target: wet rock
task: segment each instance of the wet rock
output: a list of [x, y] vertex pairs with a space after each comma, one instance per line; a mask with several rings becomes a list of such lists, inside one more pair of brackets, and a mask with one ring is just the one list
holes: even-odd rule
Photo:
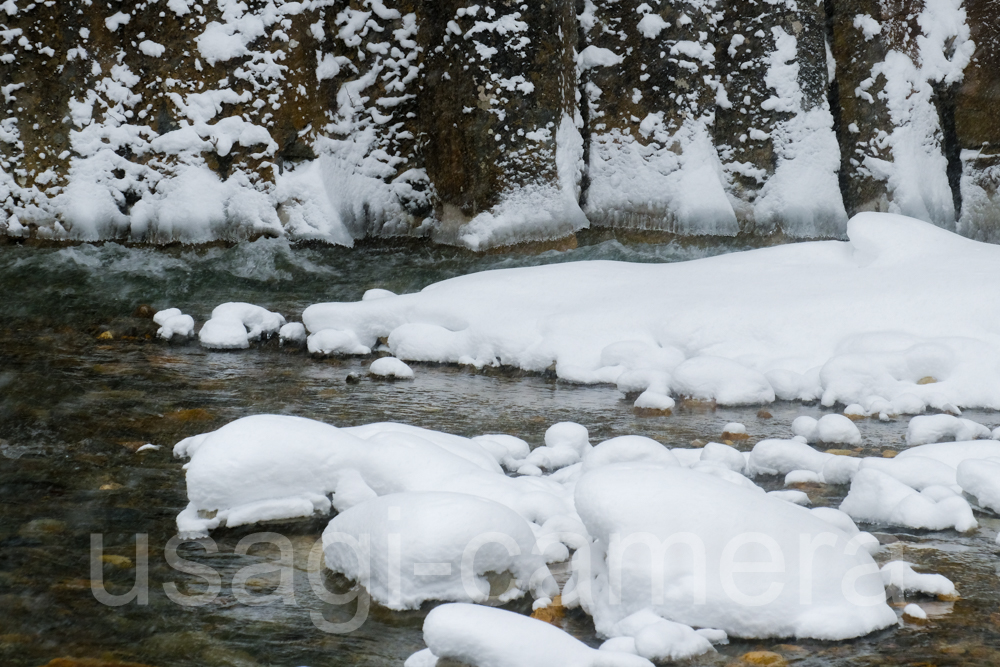
[[767, 410], [762, 409], [757, 412], [756, 417], [759, 419], [770, 419], [774, 416]]
[[742, 662], [753, 665], [757, 665], [767, 667], [785, 667], [788, 663], [786, 659], [779, 654], [769, 651], [753, 651], [743, 654], [740, 658]]
[[530, 617], [547, 622], [554, 625], [559, 625], [565, 614], [565, 608], [561, 602], [561, 596], [554, 596], [552, 601], [548, 606], [533, 610]]
[[434, 207], [439, 223], [433, 238], [479, 249], [526, 241], [541, 241], [565, 237], [588, 223], [579, 206], [579, 184], [583, 142], [576, 120], [576, 65], [573, 56], [577, 33], [574, 2], [524, 3], [446, 1], [420, 3], [418, 13], [426, 54], [422, 92], [419, 102], [427, 174], [437, 197]]
[[897, 456], [899, 452], [895, 450], [883, 450], [881, 454], [883, 458], [893, 458]]
[[825, 453], [842, 456], [858, 456], [858, 452], [854, 450], [842, 449], [838, 449], [834, 448], [825, 450]]
[[101, 558], [104, 563], [108, 564], [120, 569], [129, 569], [133, 567], [133, 561], [129, 558], [121, 555], [103, 554]]
[[22, 525], [18, 532], [19, 535], [23, 537], [36, 538], [57, 535], [65, 532], [67, 527], [65, 522], [59, 520], [47, 518], [39, 518]]
[[163, 418], [183, 423], [192, 422], [201, 422], [214, 420], [215, 416], [210, 412], [203, 408], [194, 408], [190, 409], [184, 409], [165, 414]]
[[847, 219], [838, 181], [837, 139], [827, 93], [829, 83], [826, 42], [826, 14], [823, 3], [766, 3], [726, 2], [724, 15], [717, 29], [716, 54], [720, 88], [717, 98], [714, 141], [729, 180], [729, 190], [741, 231], [762, 234], [778, 231], [797, 237], [838, 236], [844, 232]]
[[580, 77], [581, 111], [589, 133], [586, 146], [588, 186], [583, 194], [587, 215], [593, 225], [660, 230], [678, 233], [733, 235], [739, 231], [736, 216], [725, 192], [725, 174], [712, 142], [712, 124], [719, 85], [714, 42], [718, 16], [700, 3], [683, 1], [651, 5], [637, 0], [599, 0], [585, 3], [580, 23]]
[[147, 319], [152, 319], [157, 311], [147, 304], [141, 304], [136, 307], [132, 314], [132, 317]]

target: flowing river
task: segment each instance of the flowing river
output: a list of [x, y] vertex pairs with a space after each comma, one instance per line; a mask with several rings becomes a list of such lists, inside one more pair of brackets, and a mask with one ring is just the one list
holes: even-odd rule
[[[196, 343], [170, 344], [155, 339], [156, 326], [140, 307], [178, 307], [201, 323], [218, 303], [244, 300], [281, 313], [294, 322], [312, 302], [358, 300], [366, 289], [379, 287], [406, 294], [448, 277], [489, 269], [591, 259], [655, 262], [679, 261], [747, 248], [740, 244], [640, 242], [589, 232], [575, 249], [479, 255], [424, 243], [366, 244], [353, 249], [289, 245], [285, 240], [261, 240], [230, 247], [130, 248], [114, 244], [41, 247], [7, 244], [0, 251], [0, 663], [34, 667], [63, 656], [164, 666], [398, 665], [422, 647], [421, 623], [428, 610], [399, 613], [372, 606], [367, 623], [345, 635], [319, 630], [315, 619], [338, 622], [352, 617], [354, 604], [336, 605], [320, 598], [310, 583], [309, 551], [320, 537], [325, 519], [215, 531], [212, 541], [181, 543], [176, 553], [222, 573], [222, 590], [210, 604], [184, 607], [169, 599], [163, 584], [174, 584], [183, 592], [199, 592], [202, 578], [170, 566], [165, 559], [178, 512], [187, 504], [182, 464], [170, 454], [175, 442], [255, 413], [292, 414], [345, 426], [392, 420], [466, 436], [506, 432], [538, 445], [550, 424], [568, 420], [585, 425], [594, 443], [617, 435], [642, 434], [674, 447], [719, 438], [726, 422], [743, 422], [751, 438], [736, 445], [745, 450], [764, 437], [790, 437], [793, 418], [830, 412], [817, 405], [775, 403], [763, 411], [680, 402], [671, 416], [643, 416], [612, 386], [575, 386], [544, 375], [417, 363], [413, 382], [381, 382], [364, 377], [370, 358], [315, 358], [271, 340], [241, 352], [209, 352]], [[1000, 665], [1000, 548], [993, 541], [1000, 519], [979, 514], [981, 529], [973, 535], [868, 527], [884, 545], [876, 560], [905, 560], [953, 579], [962, 597], [953, 602], [918, 599], [931, 618], [849, 641], [737, 640], [689, 662], [728, 666], [750, 651], [771, 651], [795, 665]], [[241, 538], [264, 529], [287, 535], [294, 549], [292, 592], [276, 600], [277, 574], [260, 567], [246, 582], [253, 598], [235, 595], [230, 586], [237, 572], [276, 560], [278, 548], [261, 544], [237, 554]], [[126, 593], [137, 579], [136, 534], [148, 539], [148, 602], [111, 607], [98, 602], [92, 590], [95, 573], [112, 594]], [[859, 422], [868, 456], [903, 448], [907, 419]], [[572, 609], [556, 623], [589, 645], [600, 645], [589, 617]], [[803, 485], [815, 506], [839, 506], [847, 487]], [[104, 560], [91, 572], [91, 534], [102, 535]], [[994, 428], [1000, 421], [997, 413], [968, 411], [963, 415]], [[767, 489], [782, 488], [782, 479], [756, 480]], [[329, 588], [346, 588], [346, 582], [326, 576]], [[507, 605], [528, 614], [530, 600]], [[135, 452], [148, 442], [161, 448]]]

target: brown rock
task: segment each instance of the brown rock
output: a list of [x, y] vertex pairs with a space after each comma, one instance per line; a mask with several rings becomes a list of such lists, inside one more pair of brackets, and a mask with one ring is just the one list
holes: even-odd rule
[[885, 458], [893, 458], [897, 456], [899, 452], [895, 450], [883, 450], [882, 453], [882, 457]]
[[939, 381], [937, 379], [931, 376], [925, 376], [918, 380], [916, 384], [920, 385], [924, 385], [936, 383]]
[[700, 439], [695, 439], [690, 442], [690, 448], [703, 448], [708, 444], [707, 441]]
[[546, 607], [537, 609], [531, 613], [531, 617], [555, 625], [559, 625], [559, 621], [565, 616], [565, 608], [561, 602], [561, 596], [556, 595], [552, 599], [552, 603]]
[[97, 336], [98, 340], [113, 340], [115, 335], [110, 331], [105, 331]]
[[836, 455], [845, 456], [858, 456], [858, 452], [853, 450], [841, 449], [826, 449], [825, 453]]
[[788, 664], [787, 660], [779, 654], [769, 651], [752, 651], [742, 655], [741, 660], [749, 664], [770, 667], [783, 667]]
[[157, 311], [147, 304], [141, 304], [132, 312], [132, 317], [148, 319], [152, 319]]
[[103, 554], [102, 557], [102, 562], [109, 564], [121, 569], [128, 569], [133, 567], [133, 561], [129, 558], [121, 555]]
[[193, 408], [180, 410], [164, 415], [164, 418], [181, 422], [193, 422], [210, 421], [216, 418], [209, 411], [203, 408]]
[[757, 419], [771, 419], [773, 416], [769, 411], [762, 409], [757, 412]]

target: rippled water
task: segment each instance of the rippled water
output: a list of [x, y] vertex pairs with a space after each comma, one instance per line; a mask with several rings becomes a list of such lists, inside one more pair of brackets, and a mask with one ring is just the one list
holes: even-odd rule
[[[343, 426], [391, 419], [463, 435], [505, 431], [537, 444], [550, 424], [567, 419], [587, 425], [594, 441], [635, 432], [674, 446], [718, 437], [725, 422], [742, 421], [755, 440], [789, 434], [793, 417], [824, 412], [818, 406], [769, 405], [773, 418], [757, 417], [757, 410], [681, 404], [671, 417], [641, 417], [613, 387], [579, 387], [537, 375], [416, 364], [414, 382], [344, 381], [349, 373], [365, 370], [370, 359], [321, 360], [269, 343], [238, 353], [207, 352], [195, 344], [169, 345], [150, 338], [156, 329], [150, 320], [132, 316], [138, 304], [181, 308], [202, 322], [219, 302], [245, 299], [296, 318], [307, 304], [328, 300], [356, 300], [372, 286], [408, 293], [440, 279], [486, 269], [593, 258], [638, 261], [675, 261], [740, 249], [731, 245], [628, 244], [594, 235], [573, 251], [479, 255], [420, 243], [356, 248], [294, 247], [281, 240], [262, 240], [234, 247], [146, 249], [113, 245], [40, 248], [0, 245], [0, 561], [0, 664], [41, 665], [58, 656], [94, 657], [160, 665], [397, 665], [423, 645], [419, 628], [426, 610], [401, 614], [373, 608], [369, 621], [351, 635], [329, 635], [314, 627], [311, 611], [329, 620], [347, 620], [354, 608], [325, 604], [309, 589], [307, 555], [326, 522], [310, 521], [267, 527], [290, 537], [296, 554], [295, 604], [246, 605], [227, 587], [236, 570], [277, 557], [262, 546], [235, 556], [238, 540], [260, 528], [216, 531], [217, 554], [188, 542], [179, 554], [222, 571], [224, 587], [217, 601], [207, 607], [183, 608], [168, 600], [161, 585], [176, 581], [181, 591], [197, 591], [199, 578], [173, 570], [164, 562], [164, 547], [174, 532], [174, 517], [186, 503], [181, 463], [169, 455], [174, 442], [249, 414], [267, 412], [301, 415]], [[933, 615], [929, 624], [905, 626], [849, 642], [736, 642], [693, 663], [725, 665], [751, 649], [772, 650], [801, 665], [910, 664], [1000, 664], [1000, 559], [993, 539], [1000, 521], [980, 515], [981, 530], [969, 537], [950, 532], [914, 534], [883, 528], [884, 560], [903, 558], [953, 578], [964, 597], [956, 603], [919, 602]], [[102, 566], [110, 592], [125, 593], [135, 580], [135, 534], [149, 535], [149, 604], [109, 608], [98, 603], [91, 592], [90, 533], [102, 533], [106, 555], [127, 557]], [[860, 423], [870, 454], [902, 447], [906, 421]], [[587, 616], [573, 612], [564, 619], [564, 628], [592, 645], [599, 643]], [[816, 505], [839, 505], [845, 488], [805, 487]], [[263, 596], [277, 584], [263, 575], [252, 581], [251, 590]], [[1000, 423], [996, 413], [966, 413], [991, 427]], [[149, 441], [162, 449], [136, 454], [134, 449]], [[510, 607], [527, 612], [524, 601]]]

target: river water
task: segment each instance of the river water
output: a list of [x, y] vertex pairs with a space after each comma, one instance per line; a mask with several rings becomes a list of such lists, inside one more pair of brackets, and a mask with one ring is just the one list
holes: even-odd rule
[[[260, 526], [217, 531], [212, 544], [189, 542], [177, 548], [182, 557], [214, 568], [222, 574], [222, 591], [211, 604], [187, 608], [170, 601], [162, 585], [174, 582], [182, 592], [199, 592], [201, 578], [167, 566], [164, 549], [175, 532], [174, 517], [187, 504], [182, 466], [169, 452], [176, 441], [254, 413], [294, 414], [344, 426], [391, 420], [458, 434], [511, 433], [537, 445], [550, 424], [570, 419], [588, 427], [593, 443], [619, 434], [642, 434], [674, 447], [719, 438], [727, 421], [743, 422], [751, 436], [742, 449], [765, 437], [788, 437], [793, 417], [826, 413], [820, 406], [780, 403], [768, 406], [770, 418], [750, 408], [732, 409], [680, 402], [672, 416], [639, 416], [613, 386], [573, 386], [542, 375], [418, 364], [413, 382], [346, 381], [348, 374], [363, 374], [371, 359], [316, 359], [272, 341], [241, 352], [208, 352], [194, 343], [179, 345], [154, 340], [156, 326], [136, 308], [178, 307], [202, 323], [216, 304], [244, 300], [281, 312], [292, 322], [313, 302], [359, 299], [369, 287], [409, 293], [441, 279], [487, 269], [590, 259], [651, 262], [678, 261], [747, 248], [737, 244], [620, 241], [597, 233], [582, 236], [578, 249], [478, 255], [419, 242], [364, 245], [354, 249], [290, 245], [284, 240], [262, 240], [231, 247], [130, 248], [114, 244], [56, 247], [0, 246], [0, 601], [0, 664], [32, 667], [62, 656], [167, 665], [397, 665], [423, 646], [420, 629], [426, 610], [396, 614], [373, 606], [366, 624], [347, 635], [321, 631], [313, 620], [344, 621], [354, 613], [354, 604], [339, 606], [322, 601], [310, 586], [308, 555], [326, 523], [319, 519], [264, 527], [288, 536], [294, 551], [293, 595], [267, 603], [279, 580], [266, 572], [249, 580], [255, 600], [236, 597], [229, 584], [238, 570], [275, 561], [278, 549], [261, 544], [240, 555], [236, 545]], [[869, 527], [885, 545], [877, 560], [904, 559], [953, 579], [963, 597], [955, 603], [916, 599], [932, 615], [928, 624], [907, 624], [850, 642], [781, 640], [737, 641], [691, 663], [725, 665], [754, 650], [774, 651], [796, 665], [922, 664], [961, 665], [1000, 664], [1000, 548], [993, 542], [1000, 520], [981, 514], [979, 531], [972, 535]], [[91, 534], [102, 534], [105, 560], [98, 573], [111, 593], [127, 593], [136, 578], [136, 534], [148, 539], [148, 604], [102, 605], [92, 593]], [[859, 423], [870, 456], [904, 447], [905, 419], [885, 423], [869, 420]], [[560, 621], [563, 628], [593, 646], [600, 643], [587, 616], [571, 611]], [[815, 485], [805, 487], [815, 505], [838, 505], [847, 488]], [[969, 411], [964, 415], [994, 428], [1000, 415]], [[327, 576], [326, 585], [346, 591], [347, 583]], [[530, 601], [507, 606], [528, 613]], [[145, 442], [162, 448], [136, 453]], [[762, 480], [766, 488], [780, 488], [777, 480]]]

